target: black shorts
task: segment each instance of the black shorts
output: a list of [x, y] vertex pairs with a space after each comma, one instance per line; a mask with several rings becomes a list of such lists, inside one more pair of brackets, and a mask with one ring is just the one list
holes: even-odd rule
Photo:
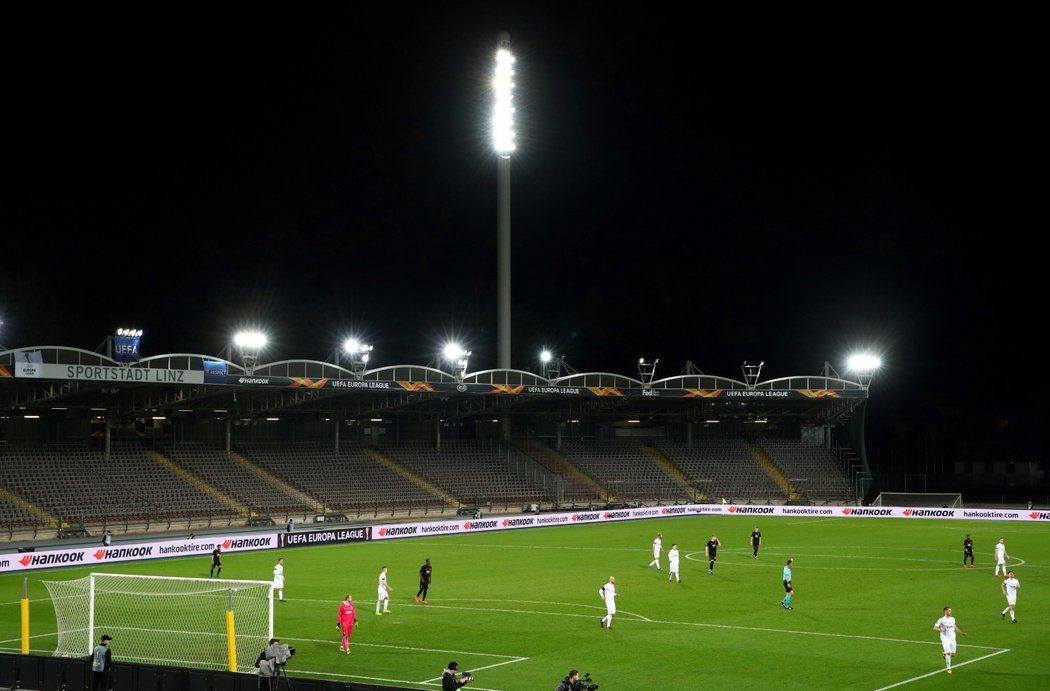
[[789, 582], [790, 581], [783, 581], [784, 587], [785, 587], [785, 591], [789, 593], [792, 592], [792, 587]]
[[964, 557], [972, 557], [975, 555], [974, 554], [973, 550], [964, 550]]
[[756, 541], [753, 541], [752, 544], [753, 548], [757, 549], [760, 545], [760, 542]]

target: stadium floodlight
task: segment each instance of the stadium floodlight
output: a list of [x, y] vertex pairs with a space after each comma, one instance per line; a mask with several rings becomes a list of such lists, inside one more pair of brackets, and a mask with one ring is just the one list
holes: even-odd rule
[[143, 330], [139, 329], [123, 328], [118, 328], [116, 331], [116, 335], [122, 337], [141, 337], [143, 334]]
[[850, 371], [857, 372], [873, 372], [881, 367], [881, 359], [876, 355], [869, 353], [859, 353], [849, 356], [847, 366]]
[[515, 59], [509, 48], [509, 38], [502, 36], [496, 53], [493, 83], [494, 105], [493, 109], [492, 126], [493, 145], [497, 154], [505, 158], [510, 156], [516, 149], [514, 126], [514, 114], [513, 97], [515, 72], [514, 67]]
[[352, 370], [358, 377], [365, 371], [369, 358], [374, 346], [362, 342], [356, 338], [352, 337], [345, 340], [343, 347], [344, 352], [350, 357]]
[[443, 347], [442, 354], [446, 361], [452, 364], [454, 373], [459, 377], [462, 378], [466, 371], [469, 358], [473, 352], [464, 349], [461, 345], [455, 342], [449, 342]]
[[847, 362], [847, 369], [856, 375], [860, 384], [865, 387], [869, 386], [875, 372], [883, 365], [880, 357], [872, 353], [863, 352], [861, 353], [856, 353], [848, 357]]
[[504, 32], [499, 35], [496, 51], [492, 87], [494, 100], [492, 114], [491, 133], [494, 150], [498, 157], [497, 162], [497, 366], [502, 369], [511, 369], [511, 154], [516, 150], [513, 97], [515, 72], [514, 67], [515, 59], [510, 49], [510, 37]]
[[540, 354], [540, 359], [541, 363], [546, 364], [551, 361], [553, 356], [549, 350], [543, 350]]
[[640, 357], [638, 364], [638, 371], [644, 387], [648, 388], [654, 377], [656, 367], [660, 359], [658, 358], [649, 363], [646, 362], [644, 357]]
[[234, 339], [234, 343], [238, 348], [246, 374], [252, 374], [257, 363], [260, 351], [265, 348], [268, 341], [267, 335], [259, 331], [249, 330], [245, 330], [235, 334]]

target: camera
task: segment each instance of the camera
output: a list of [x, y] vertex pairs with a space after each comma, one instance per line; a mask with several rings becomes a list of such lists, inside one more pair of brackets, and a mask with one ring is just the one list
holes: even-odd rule
[[574, 683], [572, 687], [573, 691], [596, 691], [600, 686], [592, 680], [590, 673], [585, 673], [582, 678], [581, 678]]
[[287, 644], [274, 644], [264, 650], [257, 663], [260, 676], [264, 677], [277, 676], [279, 668], [285, 666], [289, 659], [295, 655], [295, 648]]

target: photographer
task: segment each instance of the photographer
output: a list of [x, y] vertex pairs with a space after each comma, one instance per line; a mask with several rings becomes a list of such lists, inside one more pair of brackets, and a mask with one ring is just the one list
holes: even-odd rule
[[457, 680], [456, 675], [459, 668], [456, 662], [452, 661], [444, 671], [442, 678], [442, 687], [443, 691], [454, 691], [473, 681], [473, 676], [468, 672], [464, 672]]
[[555, 691], [572, 691], [579, 680], [579, 674], [578, 670], [571, 670], [569, 673], [555, 689]]
[[259, 671], [259, 679], [258, 688], [268, 691], [275, 691], [278, 686], [281, 669], [295, 653], [295, 648], [285, 644], [281, 644], [279, 639], [271, 638], [268, 647], [261, 652], [257, 659], [255, 664]]

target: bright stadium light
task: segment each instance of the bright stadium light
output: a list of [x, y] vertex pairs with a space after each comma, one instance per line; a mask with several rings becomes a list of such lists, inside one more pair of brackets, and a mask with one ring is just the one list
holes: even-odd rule
[[453, 342], [449, 342], [444, 347], [442, 351], [443, 358], [453, 366], [454, 372], [458, 377], [462, 378], [466, 371], [468, 364], [468, 360], [472, 353], [468, 350], [465, 350], [460, 344]]
[[514, 66], [515, 59], [509, 48], [509, 39], [501, 41], [496, 53], [493, 83], [494, 102], [492, 120], [492, 129], [493, 143], [496, 153], [502, 157], [509, 157], [516, 148], [514, 126], [514, 115], [513, 96], [515, 71]]
[[552, 360], [553, 356], [549, 350], [543, 350], [540, 354], [540, 359], [541, 363], [546, 364]]
[[872, 372], [880, 368], [882, 364], [881, 359], [876, 355], [869, 353], [858, 353], [850, 356], [847, 362], [847, 367], [850, 371], [859, 373]]
[[[496, 49], [492, 88], [494, 97], [491, 126], [492, 143], [497, 157], [497, 365], [500, 369], [511, 369], [511, 172], [511, 155], [516, 149], [514, 118], [515, 59], [511, 51], [509, 34], [504, 32], [499, 35]], [[509, 439], [509, 426], [503, 426], [504, 437]]]
[[246, 374], [252, 374], [254, 368], [258, 361], [259, 352], [265, 347], [268, 341], [267, 336], [260, 331], [246, 330], [235, 334], [234, 339], [234, 343], [238, 348]]
[[241, 331], [236, 334], [234, 338], [234, 343], [238, 348], [256, 350], [264, 348], [268, 339], [264, 333], [256, 331]]
[[350, 357], [352, 371], [359, 376], [364, 372], [371, 353], [374, 347], [371, 345], [363, 343], [356, 338], [352, 337], [344, 341], [343, 348], [344, 352]]
[[847, 369], [856, 375], [859, 382], [862, 386], [869, 387], [875, 372], [882, 366], [881, 358], [873, 353], [861, 352], [849, 356], [847, 360]]
[[470, 352], [465, 352], [463, 348], [458, 343], [450, 342], [445, 345], [442, 351], [444, 359], [448, 361], [454, 361], [460, 359], [465, 355], [469, 356]]

